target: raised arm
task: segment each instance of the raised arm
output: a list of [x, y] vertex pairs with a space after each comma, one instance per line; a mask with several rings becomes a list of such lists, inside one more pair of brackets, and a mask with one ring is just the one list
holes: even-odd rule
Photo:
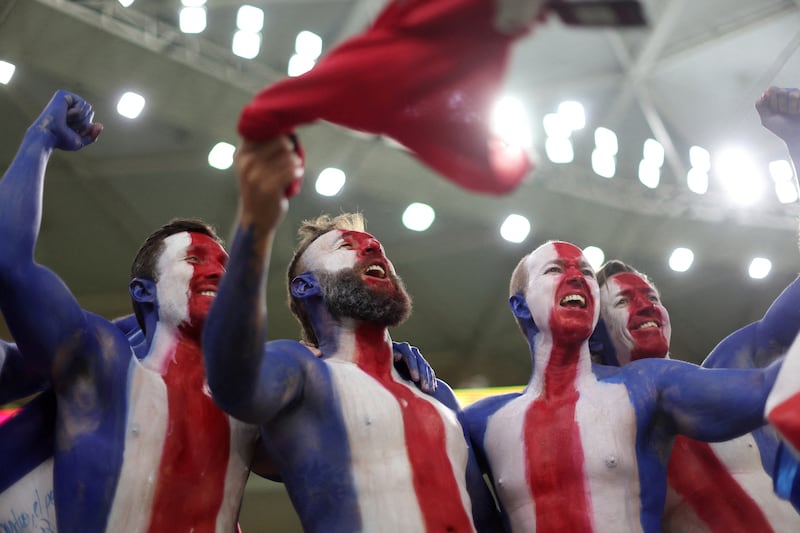
[[265, 296], [269, 261], [276, 230], [288, 209], [287, 189], [302, 175], [302, 167], [289, 140], [284, 137], [261, 143], [244, 142], [236, 154], [236, 169], [239, 177], [240, 199], [239, 218], [227, 268], [204, 328], [203, 346], [208, 382], [215, 400], [227, 412], [244, 421], [263, 424], [301, 389], [300, 378], [303, 370], [297, 358], [313, 357], [310, 351], [298, 342], [280, 341], [265, 348], [267, 308]]
[[[102, 129], [101, 125], [92, 123], [93, 115], [91, 106], [79, 97], [65, 91], [58, 91], [41, 114], [29, 128], [16, 155], [0, 183], [0, 305], [10, 330], [20, 350], [37, 374], [50, 374], [55, 356], [66, 357], [77, 352], [90, 353], [81, 347], [87, 343], [88, 321], [95, 319], [84, 313], [71, 293], [55, 274], [34, 262], [34, 251], [41, 220], [43, 186], [46, 165], [54, 149], [77, 150], [94, 142]], [[68, 372], [75, 369], [69, 364], [61, 364], [56, 367]]]
[[794, 88], [787, 88], [769, 87], [762, 95], [755, 105], [760, 116], [762, 125], [780, 138], [785, 142], [796, 171], [800, 162], [800, 89]]
[[766, 367], [786, 352], [800, 330], [800, 276], [782, 291], [769, 308], [761, 320], [752, 323], [736, 331], [721, 341], [701, 365], [710, 368], [759, 368]]
[[646, 360], [634, 362], [652, 366], [652, 370], [644, 367], [645, 372], [653, 371], [656, 381], [655, 387], [658, 392], [658, 409], [672, 431], [698, 440], [711, 441], [729, 440], [749, 432], [765, 424], [764, 407], [783, 360], [781, 359], [763, 369], [710, 369], [679, 361], [661, 360]]

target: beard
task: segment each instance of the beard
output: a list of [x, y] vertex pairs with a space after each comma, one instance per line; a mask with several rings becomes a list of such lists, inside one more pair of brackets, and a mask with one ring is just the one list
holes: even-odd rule
[[321, 287], [327, 308], [335, 318], [350, 318], [374, 323], [382, 326], [391, 327], [399, 325], [407, 319], [411, 310], [411, 300], [401, 279], [393, 274], [387, 272], [387, 276], [391, 281], [394, 288], [390, 289], [371, 287], [363, 281], [360, 274], [354, 269], [345, 269], [334, 273], [322, 272], [316, 274]]

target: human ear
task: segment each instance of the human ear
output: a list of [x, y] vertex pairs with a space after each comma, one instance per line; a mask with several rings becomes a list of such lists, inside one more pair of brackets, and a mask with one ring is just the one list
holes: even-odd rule
[[510, 297], [509, 304], [515, 317], [522, 320], [531, 320], [532, 316], [524, 297], [522, 293], [517, 293]]
[[152, 280], [140, 278], [133, 278], [129, 284], [129, 292], [134, 302], [141, 303], [153, 303], [156, 299], [156, 284]]
[[290, 283], [290, 291], [292, 296], [296, 298], [305, 298], [321, 294], [321, 290], [315, 276], [310, 273], [303, 273], [292, 279]]

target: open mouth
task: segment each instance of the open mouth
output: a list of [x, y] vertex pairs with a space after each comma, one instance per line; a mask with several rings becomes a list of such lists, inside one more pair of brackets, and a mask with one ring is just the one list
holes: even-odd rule
[[656, 322], [654, 321], [646, 321], [632, 329], [639, 330], [653, 328], [657, 328], [661, 326]]
[[216, 295], [217, 294], [215, 290], [203, 290], [199, 292], [200, 297], [201, 296], [214, 298]]
[[578, 294], [570, 294], [561, 299], [560, 304], [562, 307], [575, 308], [586, 308], [586, 299], [582, 295]]
[[377, 264], [374, 264], [367, 267], [364, 272], [364, 276], [376, 278], [381, 279], [386, 279], [387, 276], [385, 268], [381, 265]]

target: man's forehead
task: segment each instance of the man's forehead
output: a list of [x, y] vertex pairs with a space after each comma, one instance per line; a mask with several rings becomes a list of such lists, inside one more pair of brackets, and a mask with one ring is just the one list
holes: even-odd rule
[[559, 241], [544, 243], [529, 255], [527, 263], [529, 268], [555, 261], [563, 262], [568, 261], [575, 261], [586, 262], [581, 249], [570, 243]]
[[657, 292], [655, 288], [642, 276], [636, 273], [630, 272], [623, 272], [610, 276], [609, 281], [615, 284], [616, 288], [619, 292], [634, 290], [643, 290]]
[[227, 254], [222, 245], [215, 239], [210, 236], [203, 233], [185, 231], [170, 235], [164, 239], [164, 255], [185, 253], [191, 250], [207, 250]]

